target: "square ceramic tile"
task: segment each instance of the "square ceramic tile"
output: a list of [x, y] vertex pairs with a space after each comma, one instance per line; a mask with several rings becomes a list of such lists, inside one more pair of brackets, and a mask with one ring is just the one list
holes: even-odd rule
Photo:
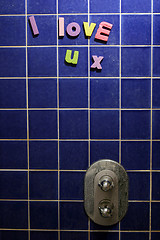
[[[0, 45], [3, 46], [16, 46], [21, 45], [19, 46], [24, 46], [26, 45], [25, 28], [25, 17], [23, 16], [17, 16], [11, 17], [12, 16], [8, 17], [0, 17], [0, 26], [1, 32]], [[0, 4], [1, 6], [1, 2]]]
[[0, 107], [3, 108], [26, 108], [26, 80], [24, 79], [4, 79], [6, 80], [1, 79], [0, 82]]
[[84, 110], [62, 110], [61, 109], [59, 118], [60, 128], [60, 138], [63, 139], [87, 139], [88, 137], [88, 112]]
[[90, 86], [91, 92], [90, 96], [91, 100], [90, 105], [91, 103], [91, 108], [118, 108], [119, 106], [119, 79], [91, 79]]
[[148, 47], [122, 47], [122, 77], [149, 77], [151, 74], [151, 49]]
[[108, 110], [110, 111], [104, 110], [92, 110], [91, 113], [91, 139], [118, 139], [119, 137], [119, 112], [115, 110]]
[[33, 14], [55, 14], [56, 12], [56, 0], [52, 1], [54, 0], [46, 0], [45, 2], [42, 0], [28, 0], [28, 13]]
[[56, 45], [57, 43], [57, 21], [56, 16], [35, 16], [35, 20], [39, 31], [39, 35], [38, 36], [34, 36], [32, 30], [29, 20], [29, 16], [28, 19], [28, 26], [27, 30], [28, 30], [27, 34], [28, 40], [28, 44], [29, 46], [40, 45]]
[[[26, 75], [26, 52], [25, 48], [1, 48], [0, 51], [0, 77], [25, 77]], [[5, 58], [5, 62], [4, 60]]]
[[[121, 34], [122, 40], [122, 45], [150, 45], [151, 43], [151, 16], [149, 15], [122, 15], [122, 30]], [[131, 5], [136, 5], [134, 4], [133, 4]]]

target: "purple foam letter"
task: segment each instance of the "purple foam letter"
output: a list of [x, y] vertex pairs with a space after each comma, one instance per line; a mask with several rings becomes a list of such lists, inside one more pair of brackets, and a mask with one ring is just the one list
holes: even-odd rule
[[78, 36], [81, 30], [79, 24], [75, 22], [73, 22], [69, 24], [68, 25], [66, 30], [68, 34], [69, 35], [71, 36], [74, 37]]
[[92, 59], [93, 57], [94, 62], [91, 66], [91, 68], [94, 68], [92, 69], [96, 68], [101, 70], [102, 68], [102, 67], [100, 63], [103, 59], [105, 57], [101, 56], [97, 57], [96, 55], [92, 55]]
[[34, 16], [30, 16], [29, 19], [30, 23], [34, 36], [39, 35], [38, 27], [37, 26]]

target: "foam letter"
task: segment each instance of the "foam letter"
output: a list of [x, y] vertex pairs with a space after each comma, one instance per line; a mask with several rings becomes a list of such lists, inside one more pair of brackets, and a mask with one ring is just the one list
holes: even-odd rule
[[96, 25], [96, 23], [91, 23], [89, 27], [89, 23], [87, 22], [83, 22], [84, 30], [85, 30], [85, 34], [87, 37], [91, 37], [91, 36]]
[[101, 22], [98, 29], [96, 34], [95, 37], [96, 39], [101, 40], [106, 42], [108, 41], [108, 37], [110, 33], [110, 29], [111, 30], [113, 25], [107, 22]]
[[73, 22], [69, 24], [68, 25], [66, 30], [68, 34], [69, 35], [71, 36], [74, 37], [78, 36], [81, 30], [79, 24], [75, 22]]
[[29, 19], [30, 23], [34, 36], [39, 35], [38, 27], [37, 26], [34, 16], [30, 16]]
[[91, 66], [91, 68], [95, 69], [96, 68], [101, 70], [102, 68], [102, 67], [100, 63], [103, 59], [105, 57], [101, 56], [97, 57], [98, 56], [94, 55], [92, 57], [94, 61], [94, 62]]
[[72, 59], [71, 60], [72, 50], [67, 50], [65, 58], [65, 61], [68, 63], [77, 64], [78, 61], [79, 51], [74, 51], [74, 54]]
[[59, 17], [59, 36], [62, 37], [64, 36], [64, 18], [63, 17]]

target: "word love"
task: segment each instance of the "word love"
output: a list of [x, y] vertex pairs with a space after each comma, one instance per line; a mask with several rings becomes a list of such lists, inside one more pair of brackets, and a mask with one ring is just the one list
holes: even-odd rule
[[[95, 40], [96, 39], [106, 42], [108, 41], [108, 37], [112, 28], [113, 25], [107, 22], [101, 22], [99, 25], [99, 27], [95, 36]], [[72, 22], [68, 24], [66, 30], [67, 34], [71, 37], [77, 37], [80, 33], [81, 29], [79, 24], [75, 22]], [[83, 22], [83, 25], [86, 37], [91, 37], [92, 34], [95, 28], [96, 24], [97, 23], [92, 23], [91, 22], [90, 27], [88, 22]], [[59, 19], [59, 37], [64, 37], [64, 19], [65, 18], [61, 17]]]

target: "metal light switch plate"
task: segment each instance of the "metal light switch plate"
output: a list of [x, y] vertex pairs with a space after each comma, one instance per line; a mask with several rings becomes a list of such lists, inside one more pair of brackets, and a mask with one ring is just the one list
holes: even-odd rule
[[100, 225], [107, 226], [115, 224], [120, 221], [125, 215], [127, 211], [128, 207], [128, 176], [124, 168], [118, 163], [112, 160], [104, 159], [96, 162], [90, 166], [86, 173], [84, 183], [84, 204], [85, 210], [88, 216], [96, 223]]

